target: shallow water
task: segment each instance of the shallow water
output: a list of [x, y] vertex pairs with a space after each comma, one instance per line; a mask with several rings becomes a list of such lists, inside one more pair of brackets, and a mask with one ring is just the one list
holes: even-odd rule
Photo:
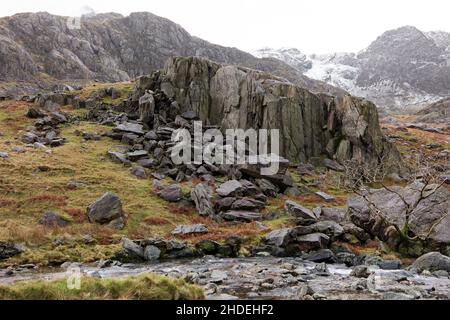
[[34, 270], [23, 270], [7, 277], [4, 271], [0, 271], [0, 284], [11, 284], [16, 282], [40, 279], [50, 280], [70, 277], [75, 272], [80, 271], [84, 276], [102, 278], [117, 278], [131, 276], [151, 272], [178, 278], [183, 278], [204, 288], [208, 299], [301, 299], [308, 293], [308, 298], [323, 299], [450, 299], [450, 279], [446, 277], [422, 276], [403, 270], [381, 270], [377, 267], [369, 267], [373, 274], [367, 279], [350, 276], [351, 269], [343, 265], [327, 265], [324, 271], [324, 264], [318, 264], [306, 261], [299, 258], [280, 258], [270, 257], [222, 259], [211, 257], [206, 257], [201, 259], [189, 260], [180, 260], [146, 264], [127, 264], [102, 268], [91, 265], [73, 265], [66, 271], [62, 269], [46, 271]]

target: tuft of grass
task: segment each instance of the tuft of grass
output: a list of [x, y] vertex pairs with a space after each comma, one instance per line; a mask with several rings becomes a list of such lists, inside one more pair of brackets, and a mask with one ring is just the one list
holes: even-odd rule
[[42, 280], [23, 283], [22, 282], [7, 286], [0, 286], [0, 300], [197, 300], [204, 299], [204, 294], [201, 288], [187, 283], [181, 279], [175, 279], [153, 274], [147, 274], [139, 276], [126, 278], [112, 279], [101, 279], [85, 277], [81, 278], [80, 289], [69, 289], [65, 279], [49, 281]]

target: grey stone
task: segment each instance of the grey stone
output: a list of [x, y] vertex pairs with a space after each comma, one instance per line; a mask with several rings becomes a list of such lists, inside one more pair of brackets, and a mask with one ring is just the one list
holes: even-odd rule
[[151, 245], [147, 245], [149, 246], [146, 246], [143, 252], [143, 256], [144, 260], [149, 261], [155, 261], [160, 259], [161, 255], [161, 250], [155, 246]]
[[143, 126], [139, 124], [127, 122], [115, 126], [114, 131], [119, 132], [123, 132], [132, 133], [138, 135], [144, 135]]
[[138, 160], [143, 158], [148, 157], [148, 152], [144, 150], [137, 150], [139, 151], [129, 152], [127, 154], [127, 158], [131, 161], [138, 161]]
[[140, 166], [137, 166], [131, 170], [131, 174], [139, 179], [145, 179], [147, 178], [147, 174], [145, 170], [146, 169]]
[[122, 246], [125, 251], [126, 252], [130, 255], [137, 258], [144, 259], [144, 248], [138, 244], [127, 238], [123, 238], [122, 241]]
[[292, 201], [286, 201], [285, 204], [285, 208], [287, 212], [297, 218], [300, 225], [307, 225], [315, 223], [317, 220], [317, 218], [314, 213], [310, 210]]
[[368, 269], [368, 267], [363, 265], [359, 265], [359, 266], [354, 267], [350, 275], [359, 278], [367, 278], [369, 277], [371, 273]]
[[295, 242], [298, 247], [299, 251], [308, 251], [321, 249], [325, 249], [329, 243], [330, 239], [327, 235], [320, 233], [313, 233], [311, 234], [305, 235], [295, 238]]
[[70, 223], [67, 219], [53, 212], [46, 212], [39, 221], [39, 223], [45, 226], [50, 227], [65, 227], [69, 225]]
[[316, 192], [315, 194], [327, 202], [332, 202], [336, 199], [332, 196], [331, 196], [324, 192]]
[[16, 256], [24, 252], [26, 248], [22, 246], [17, 244], [12, 243], [0, 242], [0, 261], [3, 260]]
[[170, 186], [169, 186], [162, 189], [158, 194], [161, 198], [169, 202], [176, 202], [180, 201], [182, 197], [182, 193], [181, 188], [179, 185], [175, 184]]
[[111, 192], [107, 192], [100, 198], [88, 207], [87, 212], [88, 217], [90, 222], [92, 223], [107, 224], [117, 219], [123, 221], [124, 214], [122, 207], [122, 203], [119, 197]]
[[223, 197], [225, 197], [234, 196], [239, 194], [243, 191], [243, 187], [242, 185], [239, 181], [235, 180], [230, 180], [220, 185], [216, 190], [217, 194]]
[[235, 211], [231, 211], [225, 212], [221, 214], [222, 218], [228, 221], [240, 221], [249, 222], [259, 220], [261, 220], [261, 215], [262, 214], [253, 212], [245, 211]]
[[197, 234], [201, 234], [208, 233], [208, 229], [206, 225], [202, 224], [195, 224], [193, 225], [179, 225], [170, 233], [173, 235], [180, 235]]
[[210, 198], [211, 197], [209, 188], [206, 186], [202, 184], [197, 184], [191, 191], [191, 197], [195, 204], [197, 210], [201, 216], [210, 216], [214, 214], [213, 205]]
[[411, 265], [409, 269], [414, 270], [418, 272], [422, 272], [423, 270], [427, 270], [432, 272], [442, 270], [450, 272], [450, 257], [443, 255], [438, 252], [430, 252], [420, 257]]

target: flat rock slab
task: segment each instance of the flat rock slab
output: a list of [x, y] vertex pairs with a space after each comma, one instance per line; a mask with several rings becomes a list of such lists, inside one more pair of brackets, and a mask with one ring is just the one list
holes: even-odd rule
[[226, 197], [233, 196], [243, 191], [243, 186], [239, 181], [235, 180], [231, 180], [226, 182], [219, 186], [220, 187], [216, 189], [217, 194], [223, 197]]
[[171, 233], [173, 235], [179, 235], [198, 234], [203, 234], [208, 232], [208, 229], [206, 225], [202, 224], [196, 224], [192, 225], [180, 225], [175, 228]]
[[336, 199], [334, 197], [324, 192], [316, 192], [315, 194], [327, 202], [332, 202]]
[[148, 157], [148, 152], [144, 150], [137, 150], [139, 151], [128, 152], [127, 154], [127, 158], [131, 161], [136, 161], [140, 159]]
[[228, 221], [239, 221], [250, 222], [254, 221], [261, 220], [261, 214], [259, 213], [247, 211], [229, 211], [221, 214], [222, 218]]
[[114, 131], [119, 132], [124, 132], [133, 133], [139, 135], [144, 135], [143, 126], [144, 125], [134, 123], [126, 122], [121, 124], [120, 124], [114, 128]]

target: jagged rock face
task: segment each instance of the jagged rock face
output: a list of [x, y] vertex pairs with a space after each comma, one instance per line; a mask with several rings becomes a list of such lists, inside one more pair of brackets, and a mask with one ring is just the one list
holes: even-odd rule
[[81, 29], [72, 29], [68, 27], [67, 18], [46, 13], [24, 13], [0, 19], [0, 81], [24, 80], [42, 84], [44, 78], [49, 83], [58, 79], [68, 80], [95, 79], [102, 81], [125, 81], [140, 75], [148, 74], [163, 67], [168, 58], [179, 56], [202, 56], [221, 63], [240, 65], [276, 74], [300, 85], [319, 92], [343, 92], [321, 82], [309, 79], [287, 64], [276, 59], [259, 59], [247, 53], [234, 48], [222, 47], [192, 36], [180, 26], [167, 19], [148, 13], [133, 13], [126, 17], [113, 13], [81, 17]]
[[450, 66], [447, 65], [447, 61], [443, 56], [444, 52], [434, 41], [419, 30], [413, 27], [405, 27], [386, 32], [370, 45], [367, 49], [357, 57], [362, 60], [361, 67], [361, 72], [357, 80], [358, 85], [363, 86], [369, 86], [387, 79], [400, 84], [405, 82], [413, 88], [419, 89], [436, 95], [449, 93], [450, 83]]
[[191, 58], [176, 58], [169, 60], [163, 71], [155, 76], [141, 78], [135, 92], [141, 93], [148, 89], [160, 89], [170, 98], [177, 102], [181, 112], [194, 110], [206, 124], [219, 126], [223, 129], [233, 128], [248, 129], [280, 129], [280, 154], [293, 161], [303, 161], [326, 154], [330, 156], [340, 155], [340, 160], [356, 159], [362, 161], [373, 161], [389, 153], [395, 158], [399, 159], [398, 153], [392, 145], [386, 141], [380, 130], [376, 108], [373, 104], [367, 101], [349, 96], [334, 98], [324, 95], [316, 95], [285, 80], [262, 72], [233, 66], [223, 66], [205, 59], [189, 57]]

